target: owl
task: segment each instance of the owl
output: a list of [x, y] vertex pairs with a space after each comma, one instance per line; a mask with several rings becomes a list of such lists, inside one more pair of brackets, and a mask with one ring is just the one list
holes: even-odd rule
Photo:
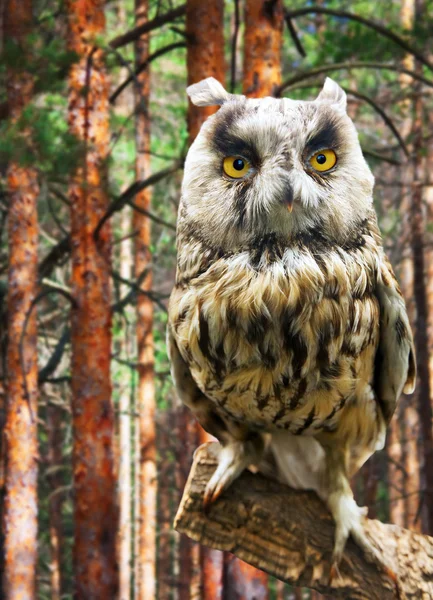
[[248, 465], [268, 465], [268, 471], [294, 488], [315, 490], [328, 506], [336, 524], [332, 569], [337, 567], [350, 535], [366, 554], [390, 572], [364, 533], [364, 510], [355, 503], [349, 480], [370, 456], [384, 446], [385, 431], [401, 392], [412, 393], [416, 377], [413, 340], [404, 302], [390, 263], [384, 252], [372, 200], [374, 179], [362, 153], [355, 127], [346, 111], [346, 94], [329, 77], [313, 102], [271, 98], [253, 99], [227, 93], [217, 81], [210, 78], [187, 88], [192, 102], [198, 106], [217, 105], [221, 108], [204, 123], [186, 158], [177, 230], [177, 275], [169, 306], [168, 345], [173, 379], [181, 400], [190, 408], [202, 426], [222, 443], [218, 466], [205, 490], [205, 506], [213, 502]]

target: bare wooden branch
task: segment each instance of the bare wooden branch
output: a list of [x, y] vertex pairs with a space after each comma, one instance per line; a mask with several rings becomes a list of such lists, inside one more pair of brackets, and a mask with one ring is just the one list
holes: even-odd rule
[[116, 90], [110, 95], [109, 102], [112, 104], [114, 104], [117, 98], [122, 92], [130, 83], [134, 81], [134, 76], [136, 76], [145, 70], [149, 65], [152, 62], [158, 58], [175, 49], [182, 48], [186, 48], [186, 42], [176, 42], [159, 49], [152, 54], [142, 63], [136, 68], [134, 73], [132, 74], [120, 84]]
[[307, 55], [297, 32], [294, 24], [291, 18], [286, 14], [285, 17], [285, 21], [289, 32], [291, 36], [297, 50], [301, 57], [305, 58]]
[[316, 6], [310, 6], [285, 12], [285, 17], [291, 19], [304, 15], [311, 14], [325, 14], [356, 21], [374, 30], [382, 36], [388, 38], [408, 53], [412, 55], [423, 64], [433, 71], [433, 64], [419, 51], [390, 29], [371, 19], [366, 18], [354, 13], [342, 10], [337, 10], [318, 5]]
[[139, 38], [145, 33], [147, 33], [162, 26], [167, 23], [171, 22], [185, 14], [186, 9], [186, 5], [184, 4], [145, 23], [113, 39], [109, 44], [111, 48], [118, 48], [137, 40]]
[[[326, 507], [313, 492], [297, 491], [257, 474], [245, 472], [205, 514], [202, 507], [204, 489], [216, 467], [220, 444], [210, 443], [202, 446], [195, 452], [194, 461], [174, 525], [178, 531], [205, 545], [233, 553], [243, 560], [293, 585], [313, 588], [322, 593], [349, 600], [390, 600], [398, 597], [394, 585], [375, 565], [369, 563], [355, 543], [349, 540], [340, 568], [340, 574], [329, 585], [329, 578], [334, 532], [334, 522]], [[383, 554], [388, 563], [392, 565], [400, 580], [400, 598], [409, 600], [433, 598], [433, 539], [395, 526], [368, 519], [366, 525], [367, 534], [371, 541]]]
[[60, 265], [65, 258], [69, 256], [71, 249], [71, 243], [70, 236], [68, 235], [60, 241], [53, 247], [41, 262], [39, 266], [38, 272], [39, 280], [48, 277], [56, 266]]
[[433, 81], [421, 75], [416, 72], [398, 65], [390, 63], [386, 63], [357, 61], [350, 61], [342, 63], [336, 63], [310, 69], [306, 71], [301, 71], [286, 80], [275, 90], [274, 95], [279, 98], [283, 92], [286, 91], [292, 86], [297, 83], [318, 75], [334, 71], [347, 69], [348, 70], [358, 68], [365, 68], [377, 70], [388, 70], [406, 74], [430, 87], [433, 87]]
[[132, 184], [118, 197], [110, 204], [107, 211], [100, 220], [94, 232], [94, 239], [97, 240], [104, 224], [111, 218], [113, 214], [123, 209], [126, 205], [131, 203], [137, 194], [139, 192], [147, 187], [154, 185], [166, 177], [177, 171], [177, 170], [183, 166], [184, 159], [182, 158], [175, 161], [172, 165], [153, 174], [144, 180], [136, 181]]

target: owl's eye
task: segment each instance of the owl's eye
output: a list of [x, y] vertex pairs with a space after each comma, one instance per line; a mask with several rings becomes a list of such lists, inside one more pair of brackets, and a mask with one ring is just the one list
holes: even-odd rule
[[335, 152], [331, 149], [325, 149], [316, 153], [310, 157], [309, 162], [312, 167], [317, 171], [321, 172], [325, 172], [329, 170], [334, 167], [337, 161], [337, 156]]
[[250, 163], [243, 158], [235, 156], [231, 156], [225, 158], [223, 162], [223, 169], [225, 174], [232, 178], [237, 179], [244, 177], [250, 169]]

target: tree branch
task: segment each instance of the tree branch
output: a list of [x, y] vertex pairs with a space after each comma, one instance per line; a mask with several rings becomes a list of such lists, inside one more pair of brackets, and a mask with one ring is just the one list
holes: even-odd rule
[[121, 93], [130, 83], [134, 81], [134, 78], [142, 72], [147, 68], [149, 64], [161, 56], [175, 49], [180, 48], [186, 48], [186, 42], [175, 42], [177, 43], [170, 44], [156, 51], [148, 56], [147, 60], [140, 64], [136, 69], [126, 80], [122, 82], [116, 90], [110, 95], [109, 102], [112, 104], [114, 104], [117, 98]]
[[69, 235], [68, 235], [55, 245], [49, 252], [42, 261], [39, 266], [38, 273], [39, 279], [41, 280], [49, 276], [54, 268], [59, 265], [64, 258], [70, 253], [71, 249], [71, 240]]
[[290, 17], [286, 12], [285, 17], [285, 21], [290, 34], [297, 50], [301, 57], [305, 58], [307, 55], [305, 50], [300, 40], [299, 36]]
[[276, 89], [275, 94], [276, 97], [280, 97], [282, 92], [291, 86], [299, 82], [318, 75], [337, 70], [360, 68], [366, 68], [382, 70], [388, 70], [406, 74], [430, 87], [433, 87], [433, 81], [426, 78], [416, 72], [394, 64], [358, 61], [354, 61], [352, 62], [336, 63], [310, 69], [307, 71], [302, 71], [290, 78], [284, 81], [279, 88]]
[[[232, 552], [241, 559], [293, 585], [313, 588], [322, 593], [349, 600], [396, 600], [396, 590], [386, 575], [368, 562], [353, 541], [349, 539], [340, 568], [340, 576], [336, 576], [330, 586], [329, 579], [334, 533], [333, 519], [324, 505], [313, 492], [295, 490], [257, 474], [244, 472], [205, 515], [202, 508], [204, 489], [216, 467], [219, 444], [212, 443], [201, 446], [195, 453], [194, 461], [174, 525], [178, 531], [205, 545], [221, 550]], [[400, 579], [401, 598], [414, 599], [424, 597], [433, 599], [433, 539], [398, 527], [367, 519], [366, 532], [371, 541], [383, 554], [388, 563], [393, 566]]]
[[66, 347], [70, 342], [71, 333], [69, 328], [66, 328], [63, 333], [56, 346], [52, 354], [48, 360], [45, 366], [39, 371], [38, 378], [38, 383], [41, 384], [49, 380], [59, 365], [63, 357], [64, 353]]
[[321, 6], [310, 6], [303, 8], [285, 12], [285, 17], [291, 19], [304, 15], [311, 14], [325, 14], [342, 18], [346, 18], [360, 23], [377, 32], [384, 37], [388, 38], [403, 49], [406, 53], [410, 53], [419, 61], [433, 71], [433, 64], [420, 52], [401, 37], [379, 23], [370, 19], [365, 18], [353, 13], [345, 11], [333, 9]]
[[184, 4], [180, 6], [141, 25], [133, 29], [122, 35], [118, 36], [112, 40], [109, 44], [111, 48], [119, 48], [129, 43], [136, 41], [142, 35], [160, 27], [165, 24], [174, 21], [175, 19], [184, 15], [186, 11], [186, 5]]
[[135, 182], [130, 186], [117, 198], [111, 203], [106, 212], [100, 220], [93, 234], [95, 240], [98, 241], [100, 231], [107, 220], [111, 218], [115, 212], [122, 210], [127, 204], [130, 204], [138, 193], [147, 187], [154, 185], [183, 166], [184, 160], [183, 158], [174, 162], [172, 165], [153, 174], [144, 180], [139, 180]]

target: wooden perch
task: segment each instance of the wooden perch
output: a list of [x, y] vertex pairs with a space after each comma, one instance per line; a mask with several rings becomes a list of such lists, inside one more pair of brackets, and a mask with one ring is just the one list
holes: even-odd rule
[[[369, 563], [352, 540], [348, 542], [340, 568], [340, 574], [329, 584], [330, 563], [334, 532], [334, 522], [326, 507], [313, 492], [297, 491], [261, 475], [245, 472], [212, 506], [207, 514], [203, 513], [202, 501], [205, 487], [216, 467], [220, 444], [210, 443], [202, 446], [197, 450], [174, 525], [175, 529], [206, 546], [233, 553], [241, 559], [292, 585], [313, 588], [322, 593], [349, 600], [387, 600], [397, 598], [395, 586], [375, 565]], [[400, 598], [423, 600], [433, 599], [433, 538], [417, 534], [399, 527], [368, 519], [366, 525], [367, 534], [376, 547], [378, 547], [400, 578]]]

